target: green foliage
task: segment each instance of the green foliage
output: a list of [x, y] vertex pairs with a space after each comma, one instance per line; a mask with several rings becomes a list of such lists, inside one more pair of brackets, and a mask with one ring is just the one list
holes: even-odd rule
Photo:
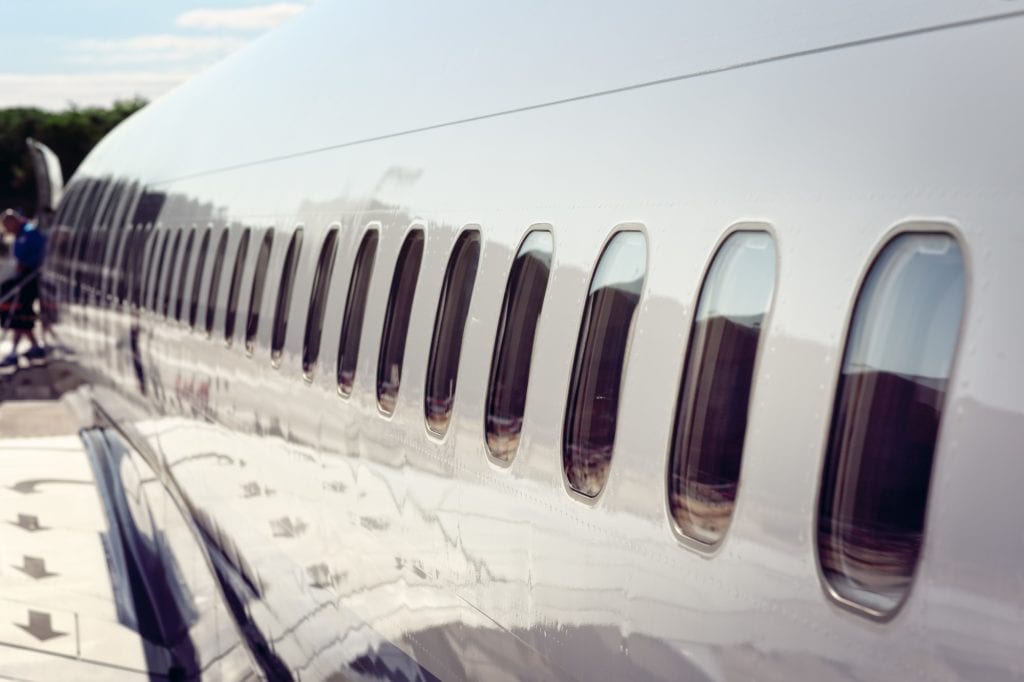
[[29, 215], [34, 215], [36, 206], [36, 185], [26, 138], [31, 137], [50, 147], [60, 159], [65, 180], [69, 179], [87, 154], [99, 140], [125, 118], [145, 106], [145, 100], [137, 98], [116, 102], [108, 109], [95, 107], [83, 108], [72, 107], [63, 112], [50, 112], [34, 108], [0, 109], [0, 210], [8, 206], [21, 208]]

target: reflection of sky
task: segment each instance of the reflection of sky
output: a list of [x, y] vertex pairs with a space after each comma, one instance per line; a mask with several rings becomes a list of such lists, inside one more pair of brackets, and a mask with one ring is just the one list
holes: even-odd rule
[[873, 267], [860, 297], [850, 333], [851, 338], [844, 369], [850, 371], [858, 369], [879, 370], [921, 377], [948, 377], [960, 323], [964, 298], [964, 280], [962, 254], [954, 239], [945, 235], [908, 235], [899, 236], [887, 247]]
[[697, 314], [697, 320], [704, 320], [710, 317], [725, 316], [735, 320], [739, 318], [763, 317], [767, 310], [774, 288], [776, 258], [774, 241], [769, 234], [762, 232], [738, 232], [727, 239], [718, 251], [703, 288]]
[[615, 235], [605, 248], [592, 280], [590, 291], [593, 292], [600, 288], [612, 286], [638, 293], [646, 270], [646, 241], [643, 233], [636, 231], [623, 231]]
[[531, 255], [546, 263], [550, 264], [550, 259], [553, 248], [553, 238], [551, 232], [544, 230], [532, 230], [524, 240], [520, 248], [518, 256], [522, 256]]

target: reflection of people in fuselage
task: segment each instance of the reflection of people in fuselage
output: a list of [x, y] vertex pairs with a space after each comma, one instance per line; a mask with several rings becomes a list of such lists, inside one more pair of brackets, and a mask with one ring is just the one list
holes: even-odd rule
[[2, 283], [4, 295], [17, 290], [12, 301], [5, 301], [4, 326], [14, 330], [14, 340], [11, 353], [0, 362], [0, 366], [16, 365], [18, 360], [17, 349], [21, 340], [26, 337], [32, 345], [25, 355], [30, 359], [42, 357], [46, 354], [34, 335], [36, 316], [34, 305], [39, 296], [39, 277], [46, 250], [46, 239], [26, 218], [15, 211], [9, 209], [2, 214], [3, 229], [15, 237], [14, 252], [17, 270], [15, 276]]

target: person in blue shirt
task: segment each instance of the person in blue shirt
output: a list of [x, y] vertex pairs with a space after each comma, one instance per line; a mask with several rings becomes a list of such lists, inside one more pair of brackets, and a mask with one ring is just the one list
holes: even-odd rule
[[1, 218], [4, 229], [15, 238], [13, 251], [16, 262], [16, 274], [0, 286], [0, 298], [3, 302], [4, 326], [14, 330], [14, 342], [11, 353], [0, 362], [0, 366], [18, 365], [17, 347], [23, 338], [27, 338], [32, 346], [26, 353], [26, 358], [33, 359], [44, 357], [46, 352], [39, 344], [34, 334], [36, 316], [34, 305], [39, 296], [39, 280], [46, 253], [46, 238], [23, 216], [15, 211], [8, 209]]

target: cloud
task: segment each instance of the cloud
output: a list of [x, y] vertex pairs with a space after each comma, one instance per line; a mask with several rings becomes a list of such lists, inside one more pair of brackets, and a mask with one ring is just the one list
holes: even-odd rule
[[72, 60], [78, 63], [113, 64], [126, 64], [184, 62], [200, 59], [208, 62], [224, 56], [245, 44], [246, 40], [228, 36], [186, 36], [167, 34], [158, 34], [111, 40], [91, 39], [76, 41], [72, 46]]
[[222, 29], [241, 31], [263, 31], [274, 27], [305, 10], [307, 5], [291, 2], [281, 2], [272, 4], [229, 9], [197, 9], [188, 11], [178, 16], [175, 21], [177, 27], [209, 30]]
[[71, 103], [81, 106], [108, 106], [116, 100], [141, 96], [150, 100], [160, 95], [189, 78], [192, 74], [188, 72], [165, 73], [143, 72], [123, 73], [25, 74], [0, 73], [0, 108], [20, 106], [32, 106], [52, 110], [64, 110]]

